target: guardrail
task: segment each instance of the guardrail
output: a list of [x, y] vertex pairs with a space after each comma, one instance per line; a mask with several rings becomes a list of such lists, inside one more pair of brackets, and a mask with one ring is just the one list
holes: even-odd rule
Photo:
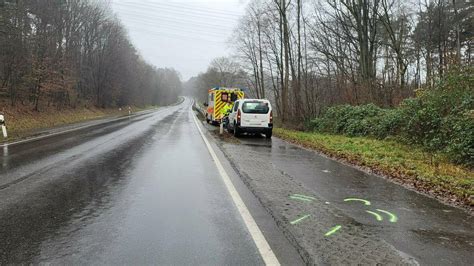
[[205, 107], [201, 106], [198, 101], [194, 100], [194, 105], [196, 110], [201, 113], [205, 118], [206, 115], [206, 111]]
[[[201, 106], [198, 102], [199, 101], [194, 100], [194, 105], [195, 109], [199, 112], [205, 117], [206, 117], [206, 107]], [[222, 121], [220, 124], [219, 122], [219, 133], [221, 136], [224, 132], [224, 129]]]

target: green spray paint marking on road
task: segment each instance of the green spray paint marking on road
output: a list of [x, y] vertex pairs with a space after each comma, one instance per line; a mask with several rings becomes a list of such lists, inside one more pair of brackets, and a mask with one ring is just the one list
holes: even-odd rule
[[378, 221], [382, 221], [383, 219], [384, 218], [380, 215], [378, 213], [366, 210], [366, 212], [375, 216], [377, 220]]
[[313, 200], [315, 200], [315, 198], [313, 197], [300, 194], [295, 194], [291, 195], [294, 196], [308, 199]]
[[397, 222], [398, 220], [397, 216], [394, 214], [388, 211], [387, 211], [380, 209], [375, 209], [378, 211], [386, 214], [390, 216], [390, 217], [389, 221], [393, 223]]
[[326, 233], [325, 234], [326, 237], [331, 235], [338, 231], [341, 227], [341, 225], [338, 225], [334, 227], [330, 229], [331, 230]]
[[290, 196], [290, 199], [300, 200], [303, 201], [310, 202], [313, 200], [297, 196]]
[[344, 199], [344, 202], [353, 201], [358, 201], [362, 202], [366, 205], [368, 206], [371, 205], [370, 201], [362, 199], [356, 198], [348, 198]]
[[309, 217], [310, 217], [310, 215], [306, 215], [304, 216], [303, 216], [295, 220], [290, 222], [291, 225], [294, 225]]

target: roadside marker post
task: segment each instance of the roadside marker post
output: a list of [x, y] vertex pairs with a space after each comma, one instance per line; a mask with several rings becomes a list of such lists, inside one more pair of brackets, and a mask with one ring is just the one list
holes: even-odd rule
[[4, 115], [0, 114], [0, 125], [2, 129], [3, 137], [6, 138], [8, 137], [7, 132], [6, 126], [5, 123], [5, 119]]
[[223, 133], [224, 127], [223, 129], [223, 124], [221, 121], [220, 126], [220, 135], [224, 134]]

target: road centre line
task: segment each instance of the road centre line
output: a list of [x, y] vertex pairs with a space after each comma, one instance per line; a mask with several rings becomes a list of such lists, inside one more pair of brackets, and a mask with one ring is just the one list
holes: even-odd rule
[[[0, 144], [0, 148], [3, 147], [12, 146], [18, 144], [32, 142], [38, 140], [68, 133], [91, 127], [98, 126], [107, 123], [112, 123], [117, 121], [124, 120], [150, 114], [157, 114], [169, 109], [171, 107], [177, 106], [185, 101], [185, 98], [183, 98], [183, 101], [170, 105], [149, 110], [145, 110], [137, 112], [132, 114], [120, 116], [116, 118], [102, 122], [98, 120], [98, 123], [94, 123], [65, 130], [39, 136], [16, 141], [12, 142], [8, 142]], [[83, 121], [86, 122], [88, 121]]]
[[191, 114], [199, 132], [213, 160], [224, 183], [229, 193], [253, 240], [263, 260], [266, 265], [280, 265], [278, 260], [255, 221], [239, 194], [225, 170], [216, 154], [211, 145], [205, 136], [194, 113], [191, 108]]

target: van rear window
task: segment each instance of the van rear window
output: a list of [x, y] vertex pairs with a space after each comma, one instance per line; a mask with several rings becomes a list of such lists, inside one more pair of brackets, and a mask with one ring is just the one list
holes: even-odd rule
[[269, 107], [267, 103], [263, 102], [244, 102], [242, 108], [243, 112], [246, 113], [265, 114], [269, 112]]

